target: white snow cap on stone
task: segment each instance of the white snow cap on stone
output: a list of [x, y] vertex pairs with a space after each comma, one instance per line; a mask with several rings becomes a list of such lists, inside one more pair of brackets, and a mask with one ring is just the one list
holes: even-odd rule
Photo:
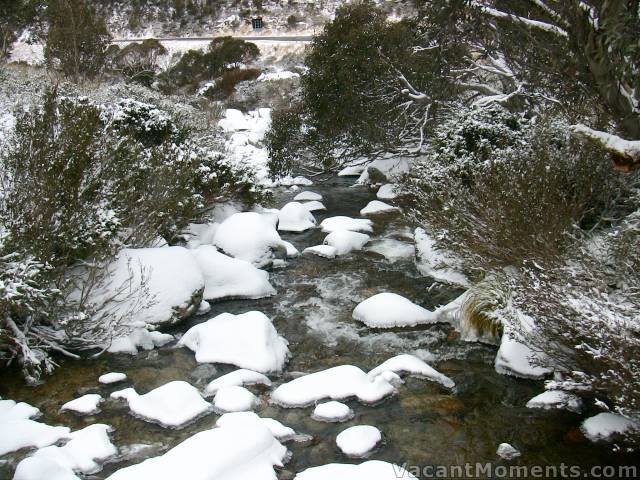
[[100, 394], [87, 394], [64, 404], [60, 409], [62, 411], [70, 411], [79, 414], [87, 415], [98, 412], [98, 406], [103, 400]]
[[212, 245], [204, 245], [192, 251], [194, 256], [203, 274], [205, 283], [204, 300], [217, 300], [225, 298], [248, 299], [257, 299], [275, 295], [276, 291], [269, 282], [269, 275], [266, 271], [260, 270], [247, 261], [236, 259], [220, 253]]
[[73, 471], [48, 459], [35, 456], [31, 456], [26, 458], [19, 463], [13, 476], [13, 480], [40, 480], [44, 479], [51, 480], [80, 480], [80, 477], [76, 476]]
[[[544, 354], [535, 352], [520, 340], [520, 335], [513, 324], [505, 324], [500, 346], [496, 357], [494, 366], [496, 371], [501, 374], [533, 379], [541, 379], [549, 375], [553, 370], [547, 367], [533, 364], [536, 360], [541, 361], [545, 360]], [[523, 328], [531, 328], [533, 320], [525, 315], [519, 315], [519, 319], [522, 323]]]
[[217, 421], [216, 425], [220, 427], [245, 428], [253, 426], [257, 423], [269, 429], [274, 437], [281, 441], [285, 441], [290, 438], [296, 435], [296, 432], [291, 428], [272, 418], [263, 418], [252, 412], [235, 412], [223, 414]]
[[288, 343], [284, 338], [278, 335], [270, 319], [260, 312], [254, 311], [236, 315], [224, 313], [189, 329], [178, 342], [178, 346], [185, 346], [195, 352], [196, 361], [200, 363], [225, 363], [263, 373], [282, 370], [289, 352], [287, 347]]
[[507, 460], [511, 460], [521, 455], [520, 451], [515, 448], [511, 445], [507, 443], [501, 443], [497, 449], [496, 454], [500, 457]]
[[174, 340], [172, 335], [155, 331], [148, 331], [142, 322], [138, 322], [134, 327], [133, 331], [125, 336], [119, 337], [112, 339], [111, 344], [107, 350], [109, 353], [126, 353], [135, 355], [138, 351], [138, 349], [151, 350], [156, 347], [161, 347]]
[[373, 222], [368, 219], [358, 219], [345, 216], [337, 216], [324, 219], [321, 223], [320, 226], [323, 232], [328, 232], [328, 233], [341, 230], [359, 231], [369, 233], [373, 232]]
[[123, 381], [127, 379], [127, 375], [123, 373], [117, 372], [111, 372], [101, 375], [98, 379], [99, 383], [104, 384], [110, 384], [119, 382]]
[[382, 238], [375, 241], [366, 248], [365, 250], [377, 253], [385, 257], [385, 259], [392, 263], [398, 261], [408, 259], [413, 259], [415, 256], [415, 248], [412, 244], [391, 238]]
[[579, 413], [583, 407], [582, 399], [576, 395], [559, 390], [548, 390], [534, 397], [527, 402], [526, 407], [530, 408], [551, 409], [562, 409]]
[[408, 354], [401, 354], [387, 360], [369, 372], [369, 376], [374, 378], [384, 372], [389, 371], [399, 374], [404, 373], [425, 378], [439, 383], [448, 388], [452, 388], [456, 385], [450, 378], [434, 369], [418, 357]]
[[356, 165], [354, 166], [348, 166], [344, 168], [338, 172], [338, 176], [360, 176], [364, 170], [365, 169], [365, 165]]
[[432, 323], [436, 321], [434, 314], [430, 311], [397, 294], [388, 292], [384, 292], [373, 296], [365, 300], [356, 306], [352, 314], [354, 319], [362, 322], [369, 327], [374, 328], [386, 328], [416, 326], [416, 325]]
[[331, 401], [317, 404], [312, 414], [312, 418], [319, 421], [330, 422], [343, 422], [353, 418], [354, 412], [346, 404], [336, 401]]
[[603, 412], [584, 420], [581, 426], [581, 430], [590, 441], [606, 440], [615, 434], [624, 434], [634, 430], [640, 429], [640, 425], [632, 420], [615, 413], [607, 412]]
[[383, 200], [392, 200], [398, 197], [397, 190], [396, 192], [397, 186], [394, 184], [383, 184], [378, 190], [376, 195], [378, 199]]
[[288, 202], [279, 212], [278, 217], [279, 221], [278, 226], [278, 231], [301, 232], [316, 227], [316, 221], [312, 213], [302, 203], [296, 202]]
[[370, 239], [369, 235], [361, 233], [345, 230], [339, 230], [331, 232], [324, 240], [324, 244], [329, 245], [335, 248], [337, 255], [345, 255], [355, 250], [361, 250]]
[[409, 159], [405, 158], [389, 158], [387, 159], [378, 159], [369, 163], [363, 171], [356, 183], [359, 184], [370, 184], [371, 182], [369, 175], [369, 169], [373, 168], [379, 171], [389, 179], [396, 175], [404, 173], [409, 171], [411, 166]]
[[289, 175], [278, 179], [277, 184], [284, 186], [309, 186], [314, 185], [312, 181], [305, 177], [301, 176], [291, 177], [293, 176]]
[[320, 201], [324, 198], [323, 197], [322, 195], [314, 192], [308, 191], [304, 191], [299, 193], [294, 197], [294, 201]]
[[215, 395], [213, 403], [214, 408], [219, 412], [241, 412], [250, 410], [259, 403], [259, 399], [244, 387], [231, 385], [220, 387]]
[[394, 464], [376, 460], [371, 460], [358, 465], [350, 464], [330, 464], [309, 468], [297, 474], [294, 480], [384, 480], [415, 479], [415, 477], [402, 467]]
[[334, 258], [337, 254], [337, 250], [333, 247], [328, 245], [318, 245], [316, 246], [308, 247], [303, 250], [303, 254], [308, 253], [316, 255], [321, 257], [330, 259]]
[[376, 447], [382, 438], [380, 430], [375, 427], [367, 425], [358, 425], [346, 429], [337, 435], [336, 439], [336, 443], [339, 449], [345, 454], [352, 457], [363, 457]]
[[286, 256], [289, 258], [295, 257], [299, 255], [300, 253], [298, 249], [291, 243], [287, 241], [283, 241], [283, 243], [286, 249]]
[[211, 405], [203, 399], [199, 391], [187, 382], [181, 381], [172, 381], [140, 396], [133, 388], [129, 388], [111, 393], [111, 398], [122, 399], [126, 401], [132, 414], [145, 420], [156, 423], [166, 427], [180, 428], [211, 410]]
[[205, 396], [213, 396], [221, 388], [228, 386], [239, 386], [257, 384], [271, 386], [272, 383], [270, 379], [261, 373], [246, 369], [239, 369], [217, 378], [210, 382], [205, 389]]
[[361, 215], [365, 216], [392, 212], [399, 211], [399, 208], [388, 204], [378, 200], [373, 200], [368, 203], [360, 212]]
[[308, 201], [301, 204], [307, 209], [307, 210], [311, 212], [323, 210], [326, 210], [326, 208], [322, 202], [318, 201]]
[[342, 365], [303, 376], [283, 384], [276, 388], [272, 394], [272, 401], [284, 407], [304, 407], [322, 399], [329, 398], [339, 400], [354, 396], [364, 403], [376, 403], [397, 392], [392, 384], [382, 376], [371, 378], [358, 367], [351, 365]]

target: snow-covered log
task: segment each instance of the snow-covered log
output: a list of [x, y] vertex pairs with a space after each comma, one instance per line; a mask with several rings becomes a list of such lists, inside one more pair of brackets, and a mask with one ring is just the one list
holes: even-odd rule
[[630, 141], [622, 138], [616, 135], [593, 129], [581, 124], [577, 124], [570, 127], [573, 134], [579, 137], [589, 141], [599, 146], [611, 154], [615, 168], [621, 171], [628, 172], [636, 168], [640, 165], [640, 140]]

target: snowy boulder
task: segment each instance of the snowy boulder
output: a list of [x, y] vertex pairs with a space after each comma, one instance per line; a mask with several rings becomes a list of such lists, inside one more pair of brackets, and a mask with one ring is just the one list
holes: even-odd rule
[[111, 384], [123, 381], [127, 379], [127, 375], [123, 373], [115, 372], [111, 372], [106, 374], [101, 375], [98, 379], [99, 383], [104, 384]]
[[361, 233], [345, 230], [340, 230], [331, 232], [324, 240], [324, 244], [334, 247], [337, 255], [345, 255], [355, 250], [361, 250], [370, 239], [369, 235]]
[[501, 443], [497, 449], [496, 454], [501, 458], [507, 460], [511, 460], [520, 456], [521, 455], [520, 451], [516, 449], [511, 445], [507, 443]]
[[111, 393], [111, 398], [125, 400], [129, 407], [131, 414], [144, 420], [159, 424], [164, 427], [181, 428], [203, 415], [211, 411], [211, 405], [204, 400], [196, 388], [184, 381], [172, 381], [140, 396], [132, 387]]
[[261, 373], [246, 369], [239, 369], [217, 378], [210, 382], [205, 389], [205, 396], [210, 396], [215, 395], [217, 391], [221, 388], [229, 386], [238, 386], [260, 384], [268, 386], [271, 386], [271, 380], [263, 374]]
[[298, 249], [291, 243], [287, 241], [283, 241], [284, 246], [285, 244], [287, 258], [297, 257], [300, 253]]
[[366, 216], [387, 213], [396, 212], [400, 210], [399, 208], [388, 204], [378, 200], [373, 200], [368, 203], [360, 212], [361, 216]]
[[330, 217], [323, 220], [320, 225], [323, 232], [331, 233], [331, 232], [343, 230], [364, 232], [369, 233], [373, 233], [373, 222], [368, 219], [359, 219], [343, 216], [337, 216], [335, 217]]
[[294, 197], [294, 201], [302, 202], [305, 201], [320, 201], [323, 199], [322, 195], [314, 192], [308, 191], [303, 191], [298, 194]]
[[382, 439], [381, 431], [375, 427], [367, 425], [358, 425], [346, 429], [337, 435], [336, 439], [336, 443], [339, 449], [346, 455], [352, 457], [361, 457], [365, 456], [373, 450]]
[[329, 422], [343, 422], [349, 420], [354, 417], [354, 412], [346, 404], [336, 401], [331, 401], [317, 404], [312, 414], [312, 418], [318, 421]]
[[367, 251], [374, 252], [384, 257], [388, 261], [392, 263], [399, 261], [411, 259], [415, 258], [415, 248], [412, 244], [391, 238], [384, 238], [375, 241], [366, 248]]
[[414, 235], [415, 246], [416, 250], [416, 266], [421, 274], [431, 277], [440, 282], [469, 287], [470, 283], [466, 276], [461, 272], [462, 264], [461, 260], [449, 252], [436, 248], [435, 240], [423, 228], [416, 228]]
[[388, 159], [379, 159], [369, 163], [358, 179], [356, 183], [362, 185], [380, 183], [386, 183], [394, 177], [409, 171], [411, 167], [410, 161], [405, 158], [390, 158]]
[[276, 291], [269, 282], [269, 273], [255, 267], [249, 262], [233, 258], [218, 252], [214, 246], [204, 245], [192, 251], [197, 263], [201, 269], [204, 279], [205, 287], [203, 296], [205, 300], [219, 300], [224, 298], [245, 299], [257, 299], [275, 295]]
[[526, 407], [529, 408], [536, 408], [548, 410], [553, 409], [561, 409], [579, 413], [583, 407], [583, 403], [580, 397], [570, 393], [558, 390], [548, 390], [539, 395], [537, 395], [527, 402]]
[[270, 319], [260, 312], [253, 311], [237, 315], [227, 313], [221, 314], [188, 330], [179, 341], [178, 345], [186, 347], [194, 351], [197, 363], [224, 363], [229, 364], [263, 373], [282, 370], [289, 353], [286, 340], [278, 335]]
[[221, 223], [217, 230], [213, 241], [214, 245], [228, 255], [251, 263], [258, 268], [271, 264], [278, 252], [282, 257], [286, 256], [286, 247], [272, 222], [267, 216], [254, 212], [242, 212], [231, 216]]
[[326, 208], [322, 202], [318, 201], [310, 201], [302, 203], [305, 208], [310, 212], [326, 210]]
[[608, 412], [603, 412], [587, 419], [581, 424], [581, 430], [588, 439], [594, 442], [601, 440], [607, 440], [616, 434], [623, 435], [632, 431], [636, 431], [640, 428], [639, 424], [630, 419], [614, 413]]
[[308, 247], [303, 250], [303, 254], [311, 254], [330, 259], [335, 258], [337, 254], [337, 249], [329, 245], [318, 245], [316, 246]]
[[329, 398], [336, 400], [340, 400], [356, 396], [362, 403], [374, 404], [397, 392], [392, 384], [380, 375], [372, 379], [358, 367], [350, 365], [342, 365], [300, 377], [281, 385], [272, 392], [272, 401], [284, 407], [304, 407], [322, 399]]
[[350, 464], [330, 464], [309, 468], [297, 474], [294, 480], [382, 480], [415, 479], [415, 477], [402, 467], [394, 464], [376, 460], [371, 460], [358, 465]]
[[394, 184], [383, 184], [378, 190], [376, 195], [378, 199], [383, 200], [392, 200], [398, 197], [397, 186]]
[[413, 355], [403, 354], [390, 358], [369, 372], [369, 376], [373, 378], [385, 372], [390, 371], [398, 374], [403, 373], [428, 379], [439, 383], [448, 388], [452, 388], [456, 385], [450, 378], [434, 369], [422, 360]]
[[224, 131], [226, 132], [245, 131], [250, 129], [250, 124], [248, 120], [245, 116], [240, 110], [234, 109], [227, 109], [224, 114], [224, 118], [223, 118], [218, 122], [218, 126]]
[[48, 480], [80, 480], [80, 477], [76, 476], [73, 471], [55, 462], [48, 459], [35, 456], [30, 456], [21, 461], [17, 466], [12, 480], [41, 480], [46, 478]]
[[220, 427], [245, 428], [250, 428], [257, 423], [269, 429], [273, 436], [280, 441], [285, 441], [295, 436], [296, 432], [291, 428], [284, 425], [275, 419], [269, 418], [263, 418], [252, 412], [234, 412], [224, 414], [216, 421], [216, 425]]
[[203, 245], [209, 245], [213, 243], [213, 239], [220, 223], [209, 223], [207, 224], [189, 224], [182, 236], [186, 239], [188, 248], [193, 249]]
[[352, 314], [353, 319], [362, 322], [370, 328], [387, 328], [415, 326], [421, 324], [435, 323], [434, 313], [422, 307], [399, 295], [388, 292], [383, 292], [367, 299], [357, 305]]
[[348, 166], [344, 168], [338, 172], [338, 176], [342, 177], [346, 177], [353, 176], [359, 177], [365, 169], [365, 165], [354, 165], [352, 166]]
[[[494, 365], [497, 372], [501, 374], [530, 379], [542, 379], [552, 373], [552, 369], [544, 365], [548, 363], [548, 359], [543, 353], [533, 351], [530, 347], [523, 343], [522, 336], [517, 330], [515, 326], [510, 324], [505, 324], [503, 333], [499, 349], [497, 353]], [[533, 319], [524, 315], [520, 315], [519, 319], [524, 329], [529, 329], [533, 328]]]
[[301, 232], [316, 227], [316, 221], [313, 215], [302, 203], [296, 202], [288, 202], [280, 211], [278, 217], [279, 221], [278, 226], [278, 231]]
[[221, 412], [242, 412], [250, 410], [259, 403], [258, 398], [245, 388], [240, 386], [225, 386], [218, 389], [215, 395], [213, 405], [216, 411]]
[[99, 412], [98, 406], [103, 400], [99, 394], [87, 394], [83, 396], [63, 404], [60, 410], [63, 411], [70, 411], [78, 414], [87, 415]]
[[300, 176], [293, 177], [289, 175], [278, 179], [277, 184], [281, 186], [287, 186], [285, 187], [296, 186], [309, 186], [313, 185], [313, 182], [305, 177]]
[[133, 325], [133, 330], [127, 335], [112, 339], [111, 343], [107, 350], [109, 353], [125, 353], [135, 355], [139, 349], [148, 350], [163, 346], [174, 340], [172, 335], [163, 333], [156, 331], [148, 331], [142, 322], [138, 322]]

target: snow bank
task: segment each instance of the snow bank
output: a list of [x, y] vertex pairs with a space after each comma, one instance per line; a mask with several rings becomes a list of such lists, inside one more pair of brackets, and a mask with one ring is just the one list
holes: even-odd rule
[[296, 432], [291, 428], [284, 425], [275, 419], [269, 418], [263, 418], [252, 412], [235, 412], [223, 414], [217, 421], [216, 425], [220, 427], [245, 428], [252, 428], [256, 423], [269, 429], [273, 436], [280, 441], [284, 441], [296, 435]]
[[303, 250], [303, 254], [308, 253], [316, 255], [321, 257], [330, 259], [335, 258], [337, 254], [337, 250], [333, 247], [328, 245], [318, 245], [316, 246], [308, 247]]
[[237, 315], [227, 313], [221, 314], [188, 330], [179, 341], [178, 345], [187, 347], [195, 352], [196, 361], [200, 363], [226, 363], [263, 373], [282, 370], [288, 355], [287, 341], [278, 335], [270, 319], [260, 312], [253, 311]]
[[399, 208], [378, 200], [373, 200], [368, 203], [360, 212], [361, 216], [366, 216], [386, 213], [395, 212], [400, 210]]
[[303, 201], [320, 201], [324, 198], [323, 197], [322, 195], [314, 192], [308, 191], [304, 191], [299, 193], [295, 196], [293, 200], [296, 201], [302, 202]]
[[392, 263], [407, 259], [415, 258], [415, 248], [412, 244], [389, 238], [384, 238], [375, 241], [369, 246], [365, 250], [373, 252], [383, 256], [388, 261]]
[[271, 386], [271, 380], [261, 373], [246, 369], [239, 369], [217, 378], [210, 382], [205, 389], [205, 396], [212, 396], [221, 388], [229, 386], [238, 386], [258, 384], [269, 386]]
[[583, 403], [581, 398], [574, 394], [558, 390], [550, 390], [538, 395], [527, 402], [526, 406], [527, 408], [552, 409], [562, 409], [572, 411], [578, 413], [583, 409]]
[[320, 226], [323, 232], [328, 232], [328, 233], [341, 230], [358, 231], [370, 233], [373, 232], [373, 222], [368, 219], [357, 219], [344, 216], [328, 217], [321, 222]]
[[137, 322], [134, 326], [133, 331], [126, 336], [114, 338], [111, 343], [107, 351], [111, 353], [126, 353], [135, 355], [139, 349], [150, 350], [154, 348], [163, 346], [175, 339], [172, 335], [154, 331], [148, 331], [142, 322]]
[[581, 424], [581, 429], [585, 436], [591, 441], [606, 440], [616, 434], [624, 434], [633, 430], [637, 430], [640, 426], [632, 420], [617, 414], [609, 412], [603, 412], [587, 419]]
[[382, 439], [381, 431], [375, 427], [367, 425], [359, 425], [348, 428], [337, 435], [336, 439], [336, 443], [339, 449], [345, 454], [352, 457], [363, 457], [373, 450]]
[[392, 200], [398, 197], [397, 189], [397, 185], [393, 184], [383, 184], [378, 190], [376, 195], [378, 199], [383, 200]]
[[520, 456], [522, 454], [511, 445], [507, 443], [501, 443], [497, 449], [496, 454], [500, 457], [507, 460], [511, 460]]
[[354, 417], [354, 412], [346, 404], [336, 401], [328, 401], [330, 402], [321, 403], [316, 406], [312, 414], [312, 418], [318, 421], [329, 422], [343, 422], [349, 420]]
[[204, 245], [193, 250], [193, 254], [203, 274], [205, 286], [203, 297], [207, 300], [217, 300], [225, 298], [246, 299], [257, 299], [275, 295], [276, 291], [269, 282], [269, 273], [255, 267], [249, 262], [233, 258], [218, 252], [214, 246]]
[[182, 236], [187, 240], [187, 245], [189, 249], [194, 249], [202, 245], [209, 245], [213, 243], [213, 239], [220, 223], [209, 223], [205, 224], [189, 224]]
[[352, 314], [354, 319], [362, 322], [370, 328], [388, 328], [413, 326], [435, 322], [435, 316], [432, 312], [422, 307], [399, 295], [388, 292], [384, 292], [373, 296], [365, 300], [356, 306]]
[[98, 406], [103, 400], [99, 394], [88, 394], [63, 404], [60, 410], [63, 411], [70, 411], [79, 414], [87, 415], [95, 413], [99, 411]]
[[345, 255], [355, 250], [361, 250], [370, 239], [369, 235], [345, 230], [336, 230], [329, 234], [324, 240], [324, 244], [334, 247], [337, 255]]
[[302, 203], [296, 202], [289, 202], [279, 211], [278, 218], [278, 230], [280, 231], [301, 232], [316, 227], [316, 221], [312, 213]]
[[417, 478], [400, 466], [385, 462], [376, 460], [371, 460], [358, 465], [348, 464], [329, 464], [321, 466], [309, 468], [297, 474], [294, 480], [386, 480], [413, 479]]
[[106, 374], [101, 375], [98, 379], [99, 383], [104, 384], [110, 384], [119, 382], [123, 381], [127, 379], [127, 375], [123, 373], [115, 372], [111, 372]]
[[241, 412], [250, 410], [259, 403], [258, 398], [245, 388], [240, 386], [224, 386], [219, 388], [215, 396], [213, 405], [217, 412]]
[[416, 265], [418, 269], [423, 275], [431, 277], [440, 282], [469, 287], [470, 283], [466, 276], [460, 270], [462, 266], [461, 261], [452, 254], [435, 248], [435, 241], [423, 228], [416, 228], [414, 236], [417, 257], [416, 261]]
[[184, 381], [173, 381], [156, 388], [145, 394], [139, 395], [133, 388], [129, 388], [111, 393], [111, 398], [126, 400], [132, 415], [157, 424], [167, 427], [180, 428], [211, 410], [211, 405], [204, 400], [196, 388]]
[[443, 385], [448, 388], [452, 388], [456, 385], [450, 378], [439, 372], [427, 364], [422, 360], [415, 356], [407, 354], [403, 354], [390, 358], [369, 372], [369, 376], [373, 378], [387, 371], [398, 373], [405, 373], [429, 379]]

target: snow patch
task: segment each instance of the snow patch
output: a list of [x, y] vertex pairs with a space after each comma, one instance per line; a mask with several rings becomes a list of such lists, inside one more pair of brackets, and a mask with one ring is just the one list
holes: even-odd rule
[[354, 417], [354, 411], [345, 404], [337, 401], [328, 401], [330, 402], [321, 403], [316, 406], [312, 414], [312, 418], [318, 421], [329, 422], [343, 422], [349, 420]]
[[367, 299], [356, 306], [352, 314], [354, 319], [362, 322], [370, 328], [383, 328], [406, 327], [422, 324], [434, 323], [436, 319], [434, 313], [397, 294], [388, 292], [383, 292]]
[[566, 392], [558, 390], [549, 390], [538, 395], [529, 400], [526, 405], [527, 408], [536, 408], [548, 410], [553, 409], [562, 409], [578, 413], [583, 409], [583, 403], [581, 398], [576, 395]]
[[316, 246], [308, 247], [303, 250], [303, 254], [308, 253], [316, 255], [325, 258], [331, 259], [335, 258], [337, 254], [337, 250], [333, 247], [328, 245], [318, 245]]
[[384, 480], [415, 479], [415, 477], [402, 467], [394, 464], [376, 460], [371, 460], [358, 465], [348, 464], [330, 464], [309, 468], [297, 474], [294, 480]]
[[101, 375], [98, 379], [99, 383], [104, 384], [110, 384], [119, 382], [123, 381], [127, 379], [127, 375], [123, 373], [115, 372], [111, 372], [106, 374]]
[[436, 370], [419, 358], [413, 355], [405, 354], [401, 354], [387, 360], [369, 372], [369, 376], [373, 378], [385, 372], [390, 371], [398, 374], [405, 373], [425, 378], [439, 383], [448, 388], [455, 388], [455, 383], [450, 378]]
[[240, 386], [231, 385], [220, 387], [214, 397], [213, 405], [217, 412], [243, 412], [251, 409], [259, 403], [258, 398], [245, 388]]
[[616, 434], [625, 434], [631, 431], [636, 430], [640, 427], [637, 423], [630, 419], [614, 413], [608, 412], [603, 412], [587, 419], [582, 423], [581, 430], [588, 439], [594, 442], [601, 440], [606, 440]]
[[70, 411], [78, 414], [85, 415], [96, 413], [99, 411], [98, 406], [103, 400], [99, 394], [88, 394], [63, 404], [60, 410], [63, 411]]
[[361, 216], [366, 216], [386, 213], [395, 212], [400, 210], [399, 208], [378, 200], [373, 200], [368, 203], [360, 212]]

